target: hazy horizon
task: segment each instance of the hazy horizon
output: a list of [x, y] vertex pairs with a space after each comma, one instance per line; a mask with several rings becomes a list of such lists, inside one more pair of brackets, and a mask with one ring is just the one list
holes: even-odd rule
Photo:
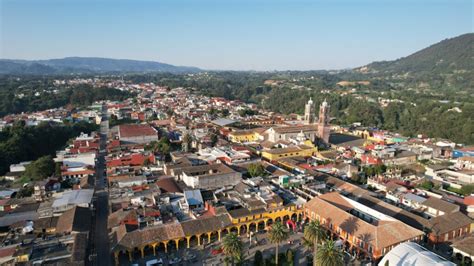
[[351, 1], [287, 1], [283, 0], [231, 1], [152, 1], [65, 1], [55, 0], [40, 1], [26, 0], [0, 0], [1, 24], [0, 59], [34, 60], [55, 59], [67, 57], [93, 57], [161, 62], [172, 65], [197, 67], [206, 70], [240, 70], [244, 71], [303, 70], [337, 70], [358, 67], [376, 61], [392, 60], [406, 56], [443, 40], [472, 32], [473, 19], [471, 1], [460, 0], [414, 1], [384, 1], [366, 0], [355, 3]]

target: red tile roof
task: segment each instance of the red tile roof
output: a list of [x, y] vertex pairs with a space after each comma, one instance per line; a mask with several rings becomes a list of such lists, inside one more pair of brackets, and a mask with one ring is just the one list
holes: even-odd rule
[[120, 137], [131, 137], [144, 136], [148, 136], [157, 135], [157, 130], [152, 127], [148, 125], [141, 125], [129, 124], [127, 125], [120, 125], [119, 128], [120, 133]]
[[108, 168], [112, 167], [125, 166], [142, 166], [147, 158], [151, 163], [155, 163], [155, 156], [152, 154], [148, 155], [144, 155], [140, 153], [134, 153], [136, 154], [132, 154], [118, 158], [112, 159], [106, 162]]

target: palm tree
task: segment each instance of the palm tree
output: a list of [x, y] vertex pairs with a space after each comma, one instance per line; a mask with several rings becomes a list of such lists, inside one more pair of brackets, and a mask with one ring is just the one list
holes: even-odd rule
[[236, 233], [231, 233], [226, 235], [223, 239], [223, 251], [227, 256], [231, 258], [232, 264], [233, 265], [234, 265], [234, 261], [238, 261], [237, 262], [241, 261], [242, 257], [243, 244], [242, 243], [240, 239]]
[[319, 247], [316, 255], [317, 261], [316, 265], [323, 266], [337, 266], [344, 265], [344, 257], [343, 253], [341, 249], [335, 245], [335, 241], [331, 240], [327, 240], [321, 245]]
[[304, 230], [304, 238], [309, 241], [311, 241], [313, 248], [313, 265], [316, 265], [316, 260], [317, 248], [318, 246], [326, 237], [325, 229], [321, 226], [320, 222], [316, 220], [317, 221], [312, 221], [307, 225], [306, 226]]
[[314, 243], [306, 238], [307, 237], [303, 237], [302, 239], [302, 243], [306, 250], [306, 251], [313, 250], [314, 248]]
[[279, 245], [281, 243], [287, 239], [289, 235], [288, 234], [288, 233], [284, 227], [281, 222], [278, 222], [274, 223], [269, 231], [269, 238], [271, 242], [276, 244], [276, 254], [275, 259], [276, 265], [278, 265]]

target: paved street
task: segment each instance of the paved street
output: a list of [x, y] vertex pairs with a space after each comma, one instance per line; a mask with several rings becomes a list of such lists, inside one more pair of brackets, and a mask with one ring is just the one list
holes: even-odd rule
[[107, 225], [108, 213], [108, 193], [106, 189], [106, 177], [104, 173], [105, 169], [106, 142], [107, 138], [108, 128], [107, 110], [105, 104], [102, 109], [103, 114], [100, 129], [101, 138], [100, 139], [100, 150], [96, 166], [95, 193], [95, 199], [96, 197], [95, 206], [96, 210], [93, 237], [93, 244], [96, 256], [94, 258], [92, 265], [110, 265], [112, 264], [109, 246]]

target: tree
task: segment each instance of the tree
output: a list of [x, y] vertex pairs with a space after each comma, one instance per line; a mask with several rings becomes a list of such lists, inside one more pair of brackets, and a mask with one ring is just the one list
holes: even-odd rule
[[192, 142], [192, 138], [190, 134], [189, 133], [185, 133], [182, 140], [182, 148], [184, 152], [188, 152], [191, 146]]
[[71, 138], [80, 134], [81, 132], [88, 133], [97, 129], [97, 125], [88, 123], [84, 121], [68, 125], [64, 125], [50, 122], [43, 122], [36, 126], [27, 126], [23, 121], [18, 121], [11, 126], [3, 129], [0, 133], [0, 175], [7, 173], [9, 164], [18, 163], [24, 161], [32, 161], [37, 159], [42, 156], [55, 154], [56, 150], [61, 149], [67, 142]]
[[213, 147], [217, 144], [218, 140], [218, 138], [217, 134], [213, 133], [211, 135], [211, 144]]
[[247, 109], [242, 109], [238, 111], [239, 115], [242, 117], [250, 116], [258, 114], [257, 113], [257, 112], [253, 110], [246, 108]]
[[469, 184], [467, 185], [463, 185], [460, 190], [462, 195], [467, 196], [471, 195], [474, 191], [474, 186], [473, 184]]
[[248, 170], [249, 173], [251, 177], [263, 176], [265, 173], [265, 169], [262, 164], [257, 163], [253, 163], [249, 165]]
[[209, 115], [213, 116], [217, 115], [218, 111], [217, 109], [213, 108], [211, 108], [208, 112]]
[[316, 221], [311, 221], [304, 229], [304, 238], [312, 242], [313, 250], [313, 255], [315, 259], [313, 260], [313, 264], [316, 265], [317, 249], [319, 244], [325, 239], [326, 235], [324, 228], [321, 225], [319, 221], [315, 220]]
[[286, 253], [286, 259], [289, 266], [293, 266], [294, 264], [294, 255], [292, 250], [290, 249], [288, 249]]
[[227, 117], [230, 113], [228, 109], [223, 109], [221, 112], [222, 116]]
[[169, 119], [170, 118], [174, 115], [174, 110], [172, 108], [168, 108], [166, 111], [166, 113]]
[[240, 262], [242, 259], [243, 244], [237, 234], [233, 233], [230, 233], [223, 238], [223, 251], [225, 255], [231, 258], [232, 264], [233, 266], [235, 261]]
[[264, 264], [263, 255], [261, 251], [259, 250], [258, 249], [255, 253], [254, 260], [254, 266], [263, 266]]
[[341, 249], [335, 245], [335, 241], [331, 240], [328, 240], [318, 247], [318, 249], [315, 260], [317, 261], [315, 265], [326, 266], [337, 266], [344, 265], [344, 260], [343, 253]]
[[29, 186], [23, 187], [17, 192], [16, 197], [19, 198], [29, 197], [33, 194], [34, 188], [33, 190], [33, 186], [27, 185]]
[[158, 141], [153, 141], [151, 142], [147, 145], [145, 147], [146, 150], [150, 150], [154, 152], [152, 153], [159, 153], [163, 156], [165, 156], [169, 154], [170, 150], [170, 142], [168, 138], [169, 137], [164, 136], [157, 142]]
[[49, 156], [45, 156], [41, 157], [35, 161], [26, 166], [25, 173], [24, 171], [23, 176], [31, 180], [37, 181], [42, 180], [52, 175], [55, 171], [56, 167], [54, 162], [51, 156], [47, 155]]
[[433, 182], [429, 180], [426, 180], [420, 184], [419, 187], [420, 187], [426, 190], [430, 190], [434, 187], [434, 183]]
[[61, 166], [62, 164], [58, 162], [55, 164], [55, 171], [54, 175], [57, 177], [60, 177], [61, 175]]
[[143, 166], [147, 167], [151, 165], [151, 162], [149, 158], [146, 158], [143, 163]]
[[276, 249], [275, 262], [277, 266], [278, 264], [279, 248], [279, 244], [286, 240], [287, 239], [289, 235], [285, 228], [282, 224], [281, 222], [275, 222], [272, 226], [269, 232], [269, 238], [272, 243], [276, 244]]

